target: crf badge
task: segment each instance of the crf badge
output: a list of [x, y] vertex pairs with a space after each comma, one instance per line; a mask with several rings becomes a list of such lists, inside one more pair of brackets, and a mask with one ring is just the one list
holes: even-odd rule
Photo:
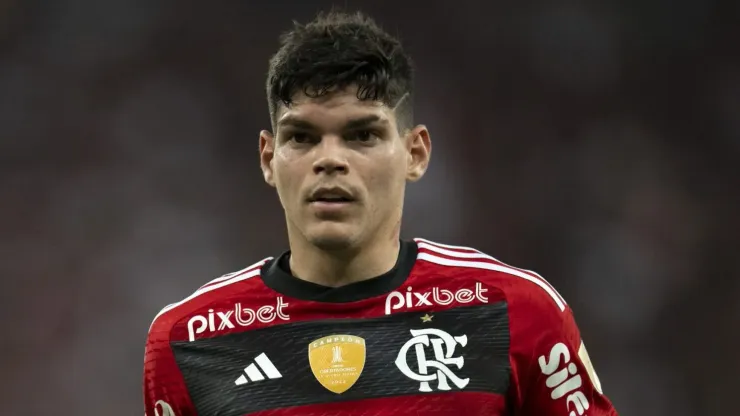
[[360, 337], [349, 335], [332, 335], [315, 340], [309, 346], [309, 362], [313, 373], [318, 382], [328, 390], [338, 394], [343, 393], [353, 386], [359, 378], [364, 368], [366, 355], [365, 340]]
[[[419, 330], [410, 330], [413, 338], [402, 346], [395, 362], [400, 371], [406, 376], [413, 380], [420, 382], [419, 392], [433, 392], [429, 382], [437, 381], [437, 390], [447, 391], [451, 389], [448, 380], [452, 382], [457, 388], [462, 389], [469, 383], [469, 378], [459, 378], [448, 366], [454, 366], [459, 370], [464, 366], [464, 356], [454, 357], [455, 350], [458, 345], [465, 347], [467, 343], [467, 335], [453, 336], [446, 332], [438, 329], [428, 328]], [[409, 353], [413, 347], [415, 353], [411, 356], [416, 358], [418, 371], [412, 370], [408, 363]], [[432, 357], [427, 356], [429, 347], [431, 347]]]

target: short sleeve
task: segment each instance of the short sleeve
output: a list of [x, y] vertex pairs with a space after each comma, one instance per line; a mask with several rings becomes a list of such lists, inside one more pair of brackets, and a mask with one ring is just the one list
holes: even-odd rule
[[601, 384], [582, 339], [572, 311], [560, 297], [560, 302], [551, 294], [534, 285], [522, 285], [506, 295], [510, 313], [512, 382], [513, 392], [512, 397], [518, 414], [537, 416], [541, 415], [562, 416], [616, 416], [617, 412], [610, 401], [604, 394]]

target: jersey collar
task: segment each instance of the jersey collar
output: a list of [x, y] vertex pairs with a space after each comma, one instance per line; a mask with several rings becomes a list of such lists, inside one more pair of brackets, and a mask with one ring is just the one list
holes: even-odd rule
[[336, 303], [351, 302], [386, 294], [400, 287], [408, 277], [415, 262], [418, 252], [418, 248], [415, 242], [401, 240], [398, 259], [394, 267], [388, 272], [380, 276], [339, 287], [328, 287], [300, 279], [291, 274], [289, 266], [290, 250], [280, 256], [266, 263], [262, 268], [261, 277], [266, 286], [286, 296], [304, 300]]

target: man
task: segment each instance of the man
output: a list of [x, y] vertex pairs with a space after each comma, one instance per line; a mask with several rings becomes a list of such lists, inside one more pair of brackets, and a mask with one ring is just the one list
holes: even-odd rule
[[285, 212], [290, 251], [211, 281], [187, 298], [163, 309], [154, 319], [147, 339], [144, 378], [145, 405], [148, 416], [339, 415], [456, 415], [462, 412], [479, 415], [617, 415], [601, 388], [569, 308], [558, 293], [537, 274], [506, 265], [474, 249], [438, 244], [423, 239], [399, 240], [405, 183], [419, 180], [427, 169], [432, 148], [427, 127], [412, 124], [412, 67], [399, 42], [362, 15], [331, 13], [288, 33], [270, 64], [267, 92], [273, 132], [261, 131], [259, 139], [260, 162], [265, 181], [275, 188]]

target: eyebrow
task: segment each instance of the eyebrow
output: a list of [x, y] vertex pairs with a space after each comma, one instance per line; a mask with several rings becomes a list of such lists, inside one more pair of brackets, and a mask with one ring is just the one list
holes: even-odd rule
[[[344, 124], [343, 129], [348, 130], [362, 128], [377, 123], [386, 125], [389, 124], [388, 120], [377, 115], [370, 115], [350, 120]], [[317, 127], [306, 120], [293, 116], [289, 115], [278, 121], [277, 125], [280, 127], [290, 126], [298, 128], [310, 129], [314, 129]]]

